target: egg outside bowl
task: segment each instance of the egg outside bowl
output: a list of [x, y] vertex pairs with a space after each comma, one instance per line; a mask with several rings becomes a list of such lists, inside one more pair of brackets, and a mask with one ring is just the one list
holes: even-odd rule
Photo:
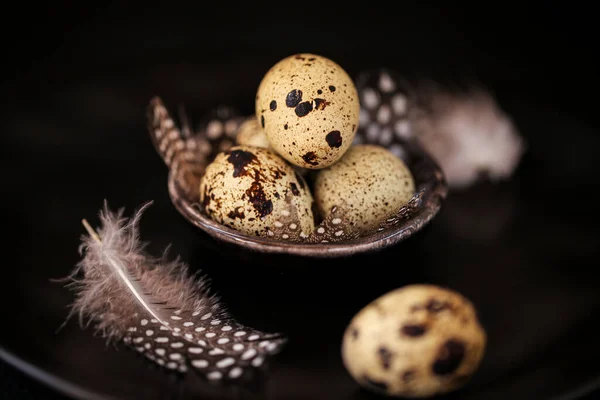
[[[439, 210], [448, 190], [442, 170], [424, 149], [413, 140], [404, 140], [398, 135], [385, 135], [385, 140], [381, 140], [381, 136], [375, 135], [373, 126], [360, 126], [354, 143], [369, 143], [383, 145], [403, 159], [413, 175], [416, 190], [414, 195], [408, 203], [386, 219], [378, 228], [363, 236], [324, 242], [289, 241], [281, 239], [248, 235], [219, 223], [210, 218], [201, 208], [199, 202], [199, 183], [206, 167], [218, 152], [226, 150], [234, 144], [237, 129], [246, 118], [238, 115], [233, 109], [220, 107], [205, 118], [200, 130], [193, 134], [186, 125], [179, 129], [159, 98], [153, 98], [149, 108], [149, 131], [155, 147], [169, 169], [168, 180], [168, 190], [172, 203], [184, 218], [217, 240], [240, 246], [251, 251], [323, 258], [345, 257], [360, 253], [376, 251], [391, 246], [412, 236], [432, 220]], [[324, 224], [316, 226], [315, 236], [319, 227], [331, 228]], [[386, 127], [379, 126], [379, 131]]]

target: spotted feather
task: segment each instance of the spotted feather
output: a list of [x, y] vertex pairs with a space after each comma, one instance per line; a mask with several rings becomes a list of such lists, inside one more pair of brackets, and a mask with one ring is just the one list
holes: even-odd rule
[[246, 118], [240, 115], [238, 111], [233, 107], [227, 106], [220, 106], [211, 110], [199, 120], [196, 130], [195, 139], [202, 141], [206, 141], [209, 143], [211, 150], [207, 155], [209, 161], [213, 159], [217, 153], [227, 150], [234, 145], [236, 136], [240, 127]]
[[343, 211], [343, 205], [341, 206], [334, 206], [322, 222], [318, 225], [313, 233], [307, 238], [307, 242], [312, 243], [331, 243], [340, 242], [357, 238], [360, 236], [359, 232], [355, 230], [346, 217]]
[[154, 97], [148, 107], [148, 128], [155, 148], [175, 178], [174, 180], [181, 191], [192, 199], [197, 199], [199, 196], [198, 191], [199, 183], [212, 148], [209, 142], [195, 136], [190, 136], [189, 125], [184, 121], [184, 129], [180, 130], [159, 97]]
[[421, 208], [424, 191], [418, 191], [409, 201], [409, 202], [401, 207], [396, 211], [392, 213], [379, 224], [377, 228], [366, 234], [371, 234], [376, 232], [380, 232], [391, 228], [413, 217]]
[[101, 226], [97, 233], [87, 225], [90, 236], [83, 236], [81, 250], [85, 254], [73, 274], [73, 281], [68, 285], [76, 294], [70, 315], [78, 314], [82, 322], [88, 321], [96, 324], [96, 329], [108, 342], [121, 341], [165, 369], [182, 373], [192, 370], [209, 380], [240, 379], [264, 363], [269, 355], [279, 352], [286, 340], [282, 335], [265, 333], [236, 322], [228, 313], [217, 297], [209, 292], [205, 278], [195, 278], [189, 274], [187, 266], [178, 259], [170, 262], [166, 256], [155, 258], [146, 253], [144, 244], [139, 241], [138, 226], [140, 218], [147, 205], [141, 208], [132, 219], [123, 218], [123, 210], [113, 214], [106, 206], [100, 214]]
[[308, 235], [301, 230], [301, 225], [295, 203], [293, 201], [293, 195], [289, 193], [285, 197], [285, 203], [286, 207], [282, 209], [279, 218], [272, 224], [274, 225], [266, 227], [267, 237], [269, 237], [277, 240], [290, 241], [303, 241]]
[[[506, 180], [511, 177], [527, 147], [527, 143], [520, 134], [510, 115], [502, 109], [489, 89], [476, 82], [451, 86], [428, 80], [414, 82], [409, 86], [393, 71], [384, 68], [362, 73], [357, 80], [357, 89], [361, 96], [361, 117], [360, 130], [356, 137], [356, 143], [364, 141], [384, 145], [403, 159], [408, 153], [401, 147], [407, 142], [416, 142], [440, 165], [450, 189], [464, 189], [483, 180], [494, 181]], [[394, 133], [394, 138], [390, 141], [390, 132]]]
[[414, 100], [413, 90], [408, 83], [391, 70], [382, 68], [363, 72], [355, 79], [361, 102], [359, 129], [355, 138], [355, 143], [361, 143], [378, 144], [393, 150], [396, 143], [401, 143], [413, 137], [413, 131], [409, 116]]

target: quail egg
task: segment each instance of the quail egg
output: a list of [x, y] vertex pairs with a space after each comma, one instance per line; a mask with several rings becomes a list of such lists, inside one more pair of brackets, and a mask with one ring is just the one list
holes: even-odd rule
[[354, 82], [342, 67], [330, 59], [319, 55], [305, 53], [288, 56], [271, 67], [261, 80], [256, 95], [255, 106], [256, 116], [274, 150], [291, 163], [297, 166], [309, 169], [321, 169], [333, 164], [346, 152], [353, 142], [359, 124], [359, 98]]
[[236, 138], [236, 144], [266, 148], [271, 147], [266, 136], [257, 119], [253, 116], [243, 121], [238, 130]]
[[463, 296], [455, 291], [434, 285], [424, 284], [414, 284], [397, 289], [383, 295], [366, 306], [356, 314], [345, 331], [342, 346], [342, 357], [344, 365], [349, 373], [360, 385], [373, 391], [392, 396], [407, 397], [427, 397], [457, 389], [466, 384], [478, 368], [483, 357], [486, 344], [486, 334], [479, 322], [473, 304]]
[[313, 197], [304, 179], [296, 173], [293, 167], [275, 153], [267, 149], [249, 146], [233, 146], [229, 150], [217, 154], [214, 160], [208, 165], [200, 183], [200, 202], [203, 209], [213, 220], [249, 235], [266, 236], [270, 226], [277, 225], [282, 213], [289, 217], [290, 202], [296, 215], [292, 215], [297, 222], [302, 233], [309, 234], [314, 230], [314, 220], [312, 211]]
[[359, 231], [363, 232], [376, 227], [388, 216], [408, 202], [415, 193], [415, 183], [411, 172], [405, 163], [390, 151], [382, 146], [370, 144], [353, 145], [339, 161], [325, 169], [319, 170], [316, 174], [313, 192], [317, 208], [321, 215], [326, 215], [333, 206], [343, 207], [351, 224]]

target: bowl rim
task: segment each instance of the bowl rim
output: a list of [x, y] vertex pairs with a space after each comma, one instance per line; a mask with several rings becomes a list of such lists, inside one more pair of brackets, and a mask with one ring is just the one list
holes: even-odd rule
[[[414, 142], [409, 148], [409, 154], [420, 159], [421, 174], [431, 178], [424, 182], [417, 182], [418, 190], [413, 197], [420, 196], [418, 212], [406, 220], [390, 228], [362, 237], [342, 242], [315, 243], [295, 242], [287, 242], [268, 237], [250, 236], [218, 223], [200, 212], [195, 206], [178, 193], [174, 170], [170, 168], [168, 178], [168, 189], [171, 200], [177, 210], [187, 220], [214, 238], [255, 251], [265, 253], [274, 253], [323, 258], [340, 257], [346, 257], [359, 253], [377, 251], [395, 244], [408, 238], [428, 224], [438, 212], [448, 192], [448, 187], [442, 170], [426, 151]], [[409, 166], [414, 174], [414, 166]]]

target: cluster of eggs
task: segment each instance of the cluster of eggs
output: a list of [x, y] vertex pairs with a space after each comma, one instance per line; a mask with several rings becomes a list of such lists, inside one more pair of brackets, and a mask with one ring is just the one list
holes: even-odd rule
[[[355, 140], [359, 122], [360, 106], [357, 90], [351, 78], [338, 64], [327, 58], [312, 54], [296, 54], [280, 60], [265, 74], [258, 87], [255, 100], [255, 113], [239, 126], [234, 146], [217, 154], [207, 167], [200, 183], [200, 200], [204, 210], [215, 221], [249, 235], [267, 236], [271, 227], [281, 225], [282, 216], [298, 221], [289, 227], [300, 232], [299, 237], [307, 237], [333, 208], [343, 208], [345, 218], [358, 232], [367, 232], [408, 202], [415, 193], [415, 183], [411, 171], [401, 159], [385, 147], [377, 144], [357, 144]], [[360, 310], [350, 322], [343, 337], [341, 352], [344, 366], [355, 381], [365, 388], [391, 396], [412, 397], [427, 397], [451, 391], [464, 385], [479, 367], [486, 344], [486, 336], [471, 302], [458, 293], [435, 285], [410, 285], [383, 295]]]
[[360, 101], [354, 82], [342, 67], [328, 58], [313, 54], [294, 54], [279, 61], [268, 70], [259, 84], [255, 100], [255, 114], [243, 122], [238, 130], [235, 146], [218, 154], [207, 167], [200, 183], [200, 201], [204, 211], [215, 221], [249, 235], [266, 236], [270, 227], [277, 224], [281, 215], [293, 213], [302, 237], [307, 237], [334, 207], [342, 207], [349, 221], [359, 232], [374, 228], [387, 216], [396, 211], [410, 200], [415, 191], [414, 179], [407, 165], [385, 147], [372, 144], [353, 144], [359, 123]]

